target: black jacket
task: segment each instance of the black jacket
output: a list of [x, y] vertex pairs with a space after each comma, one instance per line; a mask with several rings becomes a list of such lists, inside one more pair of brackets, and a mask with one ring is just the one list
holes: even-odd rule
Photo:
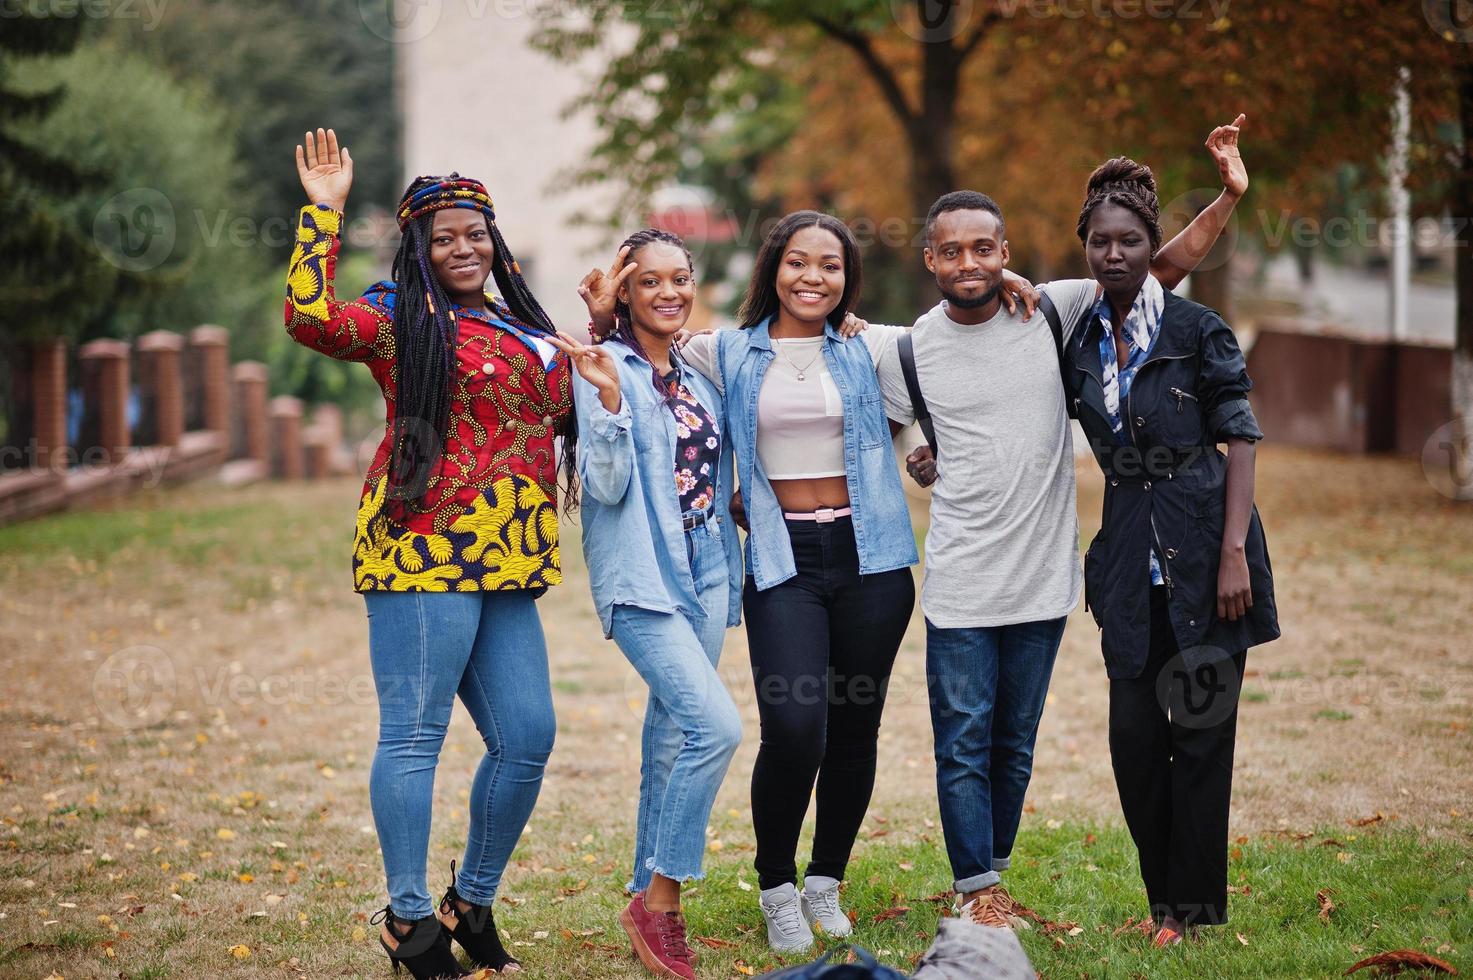
[[1150, 638], [1150, 553], [1154, 542], [1168, 592], [1171, 621], [1188, 670], [1279, 637], [1271, 569], [1260, 518], [1255, 506], [1245, 545], [1254, 606], [1237, 622], [1220, 621], [1216, 614], [1217, 579], [1224, 528], [1226, 458], [1216, 445], [1231, 438], [1257, 440], [1263, 437], [1245, 395], [1253, 387], [1232, 331], [1216, 312], [1167, 291], [1159, 333], [1147, 358], [1136, 374], [1121, 415], [1127, 440], [1122, 444], [1111, 428], [1105, 404], [1099, 348], [1103, 326], [1089, 313], [1065, 344], [1060, 364], [1071, 416], [1078, 419], [1106, 478], [1101, 528], [1085, 557], [1086, 604], [1102, 631], [1103, 654], [1110, 678], [1134, 678], [1145, 668]]

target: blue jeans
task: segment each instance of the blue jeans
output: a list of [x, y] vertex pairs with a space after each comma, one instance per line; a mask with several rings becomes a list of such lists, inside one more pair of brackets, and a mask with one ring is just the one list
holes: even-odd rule
[[720, 538], [723, 526], [711, 523], [686, 532], [687, 552], [701, 610], [691, 615], [653, 611], [629, 605], [615, 605], [612, 615], [612, 637], [650, 688], [643, 725], [641, 774], [633, 877], [626, 887], [632, 892], [646, 889], [654, 873], [681, 882], [701, 878], [708, 819], [717, 793], [740, 740], [742, 728], [738, 710], [716, 671], [727, 622], [729, 595], [727, 557]]
[[441, 593], [379, 591], [363, 593], [369, 617], [371, 662], [380, 708], [379, 739], [370, 774], [371, 804], [385, 866], [391, 908], [396, 916], [413, 920], [434, 914], [425, 875], [435, 772], [457, 693], [470, 713], [486, 746], [470, 790], [468, 842], [455, 886], [463, 898], [478, 905], [492, 903], [505, 866], [535, 804], [556, 732], [544, 636], [531, 592], [522, 591]]
[[1053, 667], [1066, 619], [1058, 619], [984, 628], [937, 628], [927, 620], [927, 670], [936, 759], [938, 796], [945, 840], [957, 892], [970, 892], [996, 884], [1009, 863], [1032, 770], [1033, 750]]

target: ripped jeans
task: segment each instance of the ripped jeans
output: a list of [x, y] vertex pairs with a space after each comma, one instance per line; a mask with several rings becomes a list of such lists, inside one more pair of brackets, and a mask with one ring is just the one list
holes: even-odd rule
[[701, 612], [660, 612], [627, 605], [615, 605], [612, 616], [612, 637], [649, 687], [643, 730], [640, 791], [633, 877], [627, 887], [632, 892], [644, 890], [655, 873], [681, 882], [701, 877], [709, 813], [741, 736], [741, 721], [735, 704], [716, 671], [727, 622], [728, 584], [725, 552], [720, 541], [721, 526], [711, 522], [687, 531], [686, 542]]

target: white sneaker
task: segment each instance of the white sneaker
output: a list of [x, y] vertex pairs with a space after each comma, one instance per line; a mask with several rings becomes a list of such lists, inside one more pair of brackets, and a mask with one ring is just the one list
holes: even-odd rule
[[803, 916], [811, 927], [834, 937], [848, 936], [852, 930], [852, 923], [839, 906], [839, 881], [830, 877], [812, 875], [806, 877], [800, 898]]
[[814, 939], [813, 934], [800, 909], [800, 898], [794, 883], [785, 883], [772, 889], [763, 890], [760, 894], [759, 903], [766, 921], [769, 945], [775, 952], [799, 952], [811, 947]]

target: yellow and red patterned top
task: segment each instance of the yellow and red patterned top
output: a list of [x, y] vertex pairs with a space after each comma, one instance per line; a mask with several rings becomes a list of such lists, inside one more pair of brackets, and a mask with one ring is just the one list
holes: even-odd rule
[[529, 588], [539, 590], [561, 582], [556, 505], [554, 430], [573, 409], [568, 360], [540, 338], [540, 332], [519, 322], [504, 303], [488, 295], [490, 312], [457, 307], [456, 373], [443, 454], [421, 501], [386, 500], [398, 374], [393, 327], [395, 284], [378, 282], [358, 300], [336, 301], [333, 286], [342, 214], [322, 205], [303, 207], [287, 280], [286, 329], [295, 341], [337, 359], [367, 363], [387, 403], [385, 433], [369, 469], [359, 505], [353, 560], [355, 591], [474, 591]]

